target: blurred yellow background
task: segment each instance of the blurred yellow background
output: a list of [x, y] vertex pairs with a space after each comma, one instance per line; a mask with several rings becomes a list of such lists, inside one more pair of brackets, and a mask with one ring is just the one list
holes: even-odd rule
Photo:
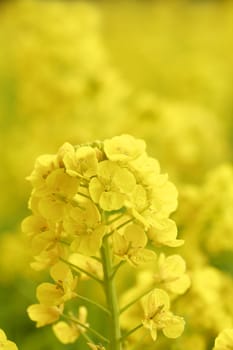
[[[26, 313], [26, 307], [35, 300], [35, 280], [41, 278], [30, 270], [28, 249], [23, 236], [20, 232], [20, 223], [27, 214], [27, 203], [31, 189], [25, 178], [31, 172], [36, 156], [45, 153], [55, 153], [60, 145], [66, 141], [76, 144], [126, 133], [145, 139], [148, 145], [148, 152], [160, 161], [163, 172], [167, 172], [180, 191], [180, 207], [175, 215], [186, 244], [181, 253], [186, 258], [193, 281], [191, 291], [176, 304], [180, 314], [185, 314], [187, 325], [186, 335], [177, 342], [161, 342], [160, 349], [211, 349], [213, 338], [224, 326], [232, 327], [233, 309], [230, 301], [232, 294], [233, 218], [233, 64], [233, 1], [215, 1], [171, 1], [136, 0], [126, 1], [0, 1], [0, 124], [1, 160], [0, 183], [1, 196], [0, 207], [0, 324], [22, 350], [44, 350], [54, 348], [58, 350], [63, 348], [53, 336], [50, 329], [35, 330]], [[227, 290], [226, 300], [222, 300], [222, 291]], [[204, 286], [207, 280], [216, 281], [211, 285]], [[202, 320], [197, 319], [201, 311], [204, 315]], [[71, 350], [78, 347], [68, 346]]]

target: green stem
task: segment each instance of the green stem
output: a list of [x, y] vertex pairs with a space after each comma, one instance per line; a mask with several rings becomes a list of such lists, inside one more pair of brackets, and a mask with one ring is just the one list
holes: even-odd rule
[[71, 263], [60, 257], [61, 262], [62, 261], [68, 265], [73, 269], [76, 271], [81, 272], [85, 274], [96, 281], [97, 282], [101, 284], [103, 284], [103, 281], [95, 276], [89, 272], [83, 269], [76, 265]]
[[81, 192], [77, 192], [77, 194], [81, 196], [90, 200], [92, 199], [87, 195]]
[[154, 285], [153, 287], [149, 289], [143, 293], [138, 297], [136, 298], [132, 301], [120, 309], [120, 314], [127, 310], [128, 308], [134, 304], [143, 297], [155, 289]]
[[104, 274], [104, 285], [106, 296], [108, 307], [111, 313], [110, 338], [110, 350], [121, 350], [121, 343], [120, 341], [121, 335], [119, 319], [119, 309], [116, 291], [115, 281], [113, 272], [112, 253], [111, 247], [109, 245], [108, 238], [106, 235], [103, 240], [103, 244], [101, 249], [102, 255], [103, 266]]
[[123, 339], [127, 338], [127, 337], [135, 332], [142, 327], [143, 327], [143, 324], [139, 324], [139, 325], [132, 329], [122, 336], [120, 340], [122, 341]]
[[108, 225], [110, 225], [115, 222], [119, 220], [121, 218], [122, 218], [123, 215], [121, 214], [117, 216], [111, 220], [108, 220]]
[[121, 260], [118, 264], [113, 267], [112, 279], [113, 278], [114, 278], [115, 275], [121, 266], [125, 264], [127, 262], [125, 260]]
[[74, 323], [75, 323], [88, 331], [94, 335], [102, 341], [106, 343], [109, 343], [109, 340], [103, 336], [98, 332], [89, 326], [84, 324], [76, 319], [72, 317], [66, 316], [68, 315], [63, 314], [62, 316], [66, 319]]
[[130, 219], [116, 227], [106, 235], [108, 237], [112, 235], [116, 230], [118, 230], [127, 225], [130, 223], [135, 221], [134, 217], [133, 219]]
[[142, 344], [144, 340], [148, 335], [148, 333], [145, 328], [144, 333], [140, 340], [138, 341], [137, 342], [134, 347], [130, 350], [137, 350], [142, 348]]
[[77, 298], [81, 300], [85, 301], [95, 306], [103, 311], [109, 315], [110, 315], [110, 311], [106, 308], [100, 304], [86, 297], [80, 295], [76, 293]]
[[92, 343], [93, 343], [92, 339], [85, 333], [83, 331], [81, 334], [87, 342]]

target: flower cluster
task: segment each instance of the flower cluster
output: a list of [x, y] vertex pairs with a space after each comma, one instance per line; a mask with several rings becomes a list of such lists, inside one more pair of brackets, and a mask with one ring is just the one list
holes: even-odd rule
[[112, 239], [114, 254], [121, 259], [125, 259], [136, 266], [141, 262], [153, 259], [155, 255], [152, 250], [145, 249], [149, 241], [155, 246], [180, 246], [184, 241], [176, 239], [177, 234], [176, 225], [168, 216], [175, 210], [177, 203], [177, 193], [173, 184], [167, 180], [167, 175], [161, 175], [158, 162], [147, 155], [145, 149], [145, 143], [128, 135], [124, 135], [104, 141], [106, 142], [74, 147], [67, 143], [62, 146], [56, 155], [46, 155], [38, 158], [32, 173], [28, 178], [34, 188], [28, 205], [34, 214], [25, 219], [22, 226], [24, 231], [30, 235], [31, 245], [35, 260], [32, 267], [39, 270], [50, 266], [57, 262], [60, 257], [66, 258], [70, 252], [91, 256], [97, 256], [105, 234], [112, 234]]
[[[176, 223], [168, 217], [177, 207], [177, 192], [175, 187], [168, 179], [167, 175], [161, 174], [159, 164], [156, 160], [147, 155], [145, 142], [128, 135], [122, 135], [100, 142], [76, 146], [66, 143], [53, 155], [45, 155], [38, 158], [33, 171], [28, 179], [34, 187], [28, 204], [33, 213], [22, 222], [22, 230], [28, 234], [34, 259], [31, 265], [36, 270], [49, 269], [53, 283], [42, 283], [37, 288], [38, 304], [31, 305], [28, 309], [29, 316], [39, 327], [53, 323], [53, 329], [58, 338], [64, 343], [74, 342], [87, 329], [92, 330], [86, 322], [87, 310], [81, 305], [78, 317], [70, 314], [66, 315], [64, 310], [67, 302], [80, 296], [77, 292], [79, 281], [91, 278], [108, 287], [120, 266], [127, 261], [132, 268], [156, 261], [157, 256], [156, 251], [157, 247], [177, 247], [183, 244], [182, 240], [177, 239]], [[155, 289], [157, 283], [170, 292], [181, 294], [189, 287], [189, 280], [185, 273], [185, 264], [181, 257], [175, 255], [166, 258], [161, 254], [158, 261], [158, 270], [153, 279], [152, 293], [144, 297], [143, 305], [144, 311], [141, 315], [141, 327], [151, 330], [152, 340], [156, 339], [157, 329], [162, 329], [166, 336], [172, 338], [178, 337], [182, 333], [184, 326], [184, 320], [168, 311], [170, 306], [169, 295], [162, 289]], [[109, 305], [109, 309], [114, 309], [114, 305]], [[97, 345], [88, 342], [92, 347]], [[67, 320], [60, 320], [60, 316]]]

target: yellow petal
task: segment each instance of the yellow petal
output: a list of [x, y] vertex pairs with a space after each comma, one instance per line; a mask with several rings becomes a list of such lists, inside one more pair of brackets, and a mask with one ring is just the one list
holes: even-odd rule
[[78, 338], [80, 334], [78, 328], [72, 325], [72, 326], [66, 323], [66, 322], [61, 321], [57, 323], [52, 327], [55, 334], [61, 343], [66, 344], [74, 343]]
[[59, 318], [62, 311], [61, 309], [56, 306], [48, 306], [41, 304], [36, 304], [29, 306], [27, 309], [28, 314], [31, 320], [37, 322], [36, 327], [40, 327], [56, 322]]
[[129, 243], [130, 241], [130, 246], [133, 248], [143, 248], [146, 246], [147, 242], [147, 237], [143, 228], [140, 226], [136, 224], [132, 224], [128, 226], [127, 226], [124, 231], [124, 236]]
[[117, 170], [113, 178], [113, 185], [121, 191], [121, 192], [126, 193], [131, 193], [134, 189], [136, 185], [136, 180], [134, 176], [129, 170], [120, 168], [120, 169]]
[[118, 136], [111, 138], [113, 139], [105, 140], [104, 143], [104, 150], [108, 158], [109, 159], [113, 161], [129, 161], [134, 159], [140, 156], [145, 150], [146, 146], [144, 141], [140, 139], [137, 139], [130, 135], [120, 135], [122, 136]]
[[93, 229], [87, 229], [87, 231], [82, 234], [77, 236], [73, 241], [71, 245], [71, 250], [85, 255], [92, 256], [96, 255], [101, 246], [102, 242], [102, 239], [105, 233], [105, 227], [104, 225], [100, 225]]
[[0, 331], [0, 341], [4, 341], [8, 339], [7, 338], [5, 333], [1, 328]]
[[123, 256], [127, 253], [128, 247], [128, 243], [125, 237], [120, 234], [116, 231], [116, 233], [115, 231], [112, 238], [113, 240], [113, 246], [114, 254], [115, 254], [121, 257], [125, 257]]
[[178, 279], [174, 281], [170, 281], [169, 283], [165, 283], [165, 288], [171, 292], [175, 294], [184, 294], [187, 290], [190, 287], [191, 283], [190, 277], [186, 274], [185, 274], [179, 278]]
[[69, 198], [73, 197], [77, 192], [79, 184], [79, 180], [75, 178], [70, 176], [64, 172], [64, 169], [58, 169], [49, 174], [49, 175], [46, 180], [46, 183], [51, 193], [59, 193], [59, 194]]
[[184, 274], [186, 269], [186, 264], [184, 259], [179, 255], [172, 255], [165, 258], [162, 263], [159, 260], [159, 267], [161, 275], [163, 278], [163, 279], [167, 280], [171, 279], [172, 280], [177, 278]]
[[61, 261], [59, 261], [53, 266], [52, 266], [50, 270], [50, 274], [54, 281], [57, 282], [60, 280], [62, 281], [67, 280], [69, 280], [71, 283], [73, 280], [73, 276], [71, 270], [67, 264]]
[[48, 306], [52, 306], [59, 305], [63, 303], [63, 299], [64, 291], [56, 285], [55, 284], [47, 283], [46, 282], [39, 285], [36, 292], [37, 298], [41, 304]]
[[233, 328], [228, 328], [226, 329], [225, 329], [219, 334], [215, 340], [215, 342], [213, 350], [228, 350], [233, 349]]
[[103, 191], [104, 191], [104, 187], [102, 183], [101, 183], [99, 179], [94, 177], [95, 178], [92, 178], [89, 184], [89, 192], [92, 199], [95, 203], [98, 203], [100, 199], [100, 197]]
[[18, 349], [15, 343], [7, 339], [5, 332], [1, 329], [0, 330], [0, 349], [3, 350], [18, 350]]
[[156, 258], [156, 253], [151, 250], [147, 249], [139, 248], [141, 249], [134, 249], [130, 250], [129, 262], [130, 262], [134, 265], [132, 266], [137, 266], [143, 264], [154, 261]]
[[82, 146], [84, 147], [79, 147], [76, 151], [76, 160], [78, 165], [79, 171], [82, 175], [89, 177], [96, 175], [97, 173], [98, 159], [97, 161], [96, 153], [94, 149], [88, 146]]
[[143, 298], [142, 301], [143, 308], [145, 312], [145, 316], [148, 320], [149, 319], [162, 309], [164, 311], [168, 310], [170, 305], [170, 302], [168, 294], [163, 290], [161, 289], [154, 289], [154, 290]]
[[110, 191], [108, 192], [103, 192], [101, 195], [99, 203], [102, 209], [106, 211], [110, 211], [117, 210], [123, 207], [124, 205], [125, 199], [125, 195], [117, 192]]
[[60, 221], [60, 220], [63, 216], [64, 209], [65, 205], [66, 204], [62, 202], [51, 196], [46, 196], [48, 197], [43, 197], [39, 202], [39, 210], [41, 215], [47, 219], [53, 221]]
[[185, 324], [184, 319], [181, 317], [172, 315], [169, 321], [166, 322], [166, 325], [162, 330], [165, 336], [169, 338], [176, 338], [180, 336], [183, 333]]

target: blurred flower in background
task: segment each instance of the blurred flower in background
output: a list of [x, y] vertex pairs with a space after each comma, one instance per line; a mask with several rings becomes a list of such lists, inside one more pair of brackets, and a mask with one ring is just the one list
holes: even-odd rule
[[[233, 117], [232, 97], [233, 93], [233, 5], [231, 1], [145, 1], [111, 2], [65, 1], [45, 2], [33, 0], [0, 1], [0, 119], [1, 163], [0, 182], [1, 190], [0, 213], [0, 300], [9, 300], [8, 304], [1, 302], [0, 325], [21, 350], [63, 348], [47, 330], [35, 331], [26, 314], [26, 307], [32, 303], [35, 287], [34, 278], [41, 279], [29, 269], [29, 254], [26, 239], [20, 231], [20, 222], [27, 214], [27, 201], [30, 189], [25, 177], [31, 172], [35, 159], [39, 154], [56, 152], [59, 145], [67, 141], [73, 144], [83, 143], [124, 133], [129, 133], [146, 140], [150, 153], [159, 159], [163, 171], [167, 172], [179, 190], [179, 207], [174, 217], [178, 224], [181, 238], [185, 238], [185, 245], [180, 250], [187, 262], [187, 269], [193, 284], [183, 297], [175, 296], [177, 314], [184, 314], [187, 326], [183, 336], [173, 343], [161, 338], [158, 348], [175, 350], [192, 349], [210, 350], [214, 345], [214, 338], [225, 328], [232, 328], [233, 311], [231, 301], [233, 290], [232, 273], [233, 249], [232, 245], [233, 183], [232, 163]], [[130, 289], [139, 282], [130, 278], [130, 270], [124, 269], [120, 290], [124, 284]]]

